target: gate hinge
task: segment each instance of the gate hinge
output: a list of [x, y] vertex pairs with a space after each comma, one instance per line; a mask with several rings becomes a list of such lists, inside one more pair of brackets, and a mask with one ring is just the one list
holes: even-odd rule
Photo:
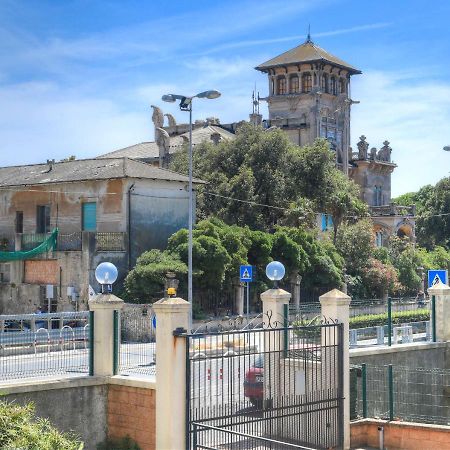
[[179, 336], [187, 333], [187, 331], [186, 329], [182, 327], [180, 327], [176, 328], [173, 332], [174, 337], [175, 336]]

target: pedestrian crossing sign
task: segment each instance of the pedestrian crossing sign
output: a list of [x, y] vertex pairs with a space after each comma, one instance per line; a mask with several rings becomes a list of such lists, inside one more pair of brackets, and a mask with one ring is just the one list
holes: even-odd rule
[[431, 287], [440, 282], [444, 284], [447, 284], [448, 277], [447, 276], [447, 270], [429, 270], [428, 273], [428, 287]]
[[241, 265], [240, 268], [240, 281], [243, 282], [251, 282], [252, 280], [252, 266], [250, 265]]

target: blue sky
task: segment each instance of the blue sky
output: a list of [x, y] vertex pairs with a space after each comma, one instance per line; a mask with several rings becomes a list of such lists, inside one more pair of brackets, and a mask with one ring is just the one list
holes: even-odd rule
[[91, 157], [139, 142], [153, 139], [150, 104], [158, 104], [182, 122], [187, 118], [173, 105], [161, 103], [161, 95], [171, 92], [192, 93], [211, 88], [220, 90], [223, 96], [216, 101], [197, 101], [194, 119], [218, 116], [222, 122], [246, 119], [251, 108], [251, 94], [255, 84], [263, 96], [267, 93], [266, 77], [253, 69], [258, 64], [303, 42], [310, 22], [312, 39], [322, 47], [362, 70], [364, 75], [352, 77], [352, 97], [362, 103], [353, 107], [352, 124], [352, 144], [355, 149], [358, 136], [365, 134], [371, 146], [380, 147], [387, 138], [393, 148], [392, 157], [399, 166], [394, 173], [392, 183], [393, 196], [416, 189], [427, 183], [434, 183], [450, 171], [450, 153], [442, 152], [442, 146], [450, 144], [450, 39], [448, 29], [450, 2], [439, 0], [428, 2], [409, 0], [367, 2], [350, 0], [242, 1], [178, 1], [164, 2], [109, 0], [98, 1], [76, 0], [0, 0], [0, 165], [8, 165], [39, 162], [52, 158], [59, 159], [74, 154], [79, 158]]

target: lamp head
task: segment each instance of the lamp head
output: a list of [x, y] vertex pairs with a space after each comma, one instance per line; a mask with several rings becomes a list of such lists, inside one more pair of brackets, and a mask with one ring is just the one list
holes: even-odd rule
[[109, 262], [103, 262], [97, 266], [95, 271], [95, 275], [97, 282], [101, 285], [102, 289], [102, 293], [110, 293], [112, 290], [112, 285], [117, 279], [118, 275], [118, 271], [115, 265]]
[[450, 153], [450, 145], [448, 146], [444, 146], [443, 149], [445, 151], [449, 151]]
[[278, 281], [282, 280], [285, 274], [285, 268], [283, 264], [281, 262], [277, 261], [273, 261], [267, 265], [266, 268], [266, 276], [272, 281], [274, 281], [274, 287], [277, 287]]
[[221, 96], [221, 94], [219, 91], [215, 90], [210, 90], [199, 93], [195, 96], [198, 98], [204, 98], [211, 99], [215, 99]]
[[162, 98], [163, 101], [172, 103], [176, 101], [176, 99], [174, 95], [172, 94], [166, 94], [168, 95], [163, 95]]

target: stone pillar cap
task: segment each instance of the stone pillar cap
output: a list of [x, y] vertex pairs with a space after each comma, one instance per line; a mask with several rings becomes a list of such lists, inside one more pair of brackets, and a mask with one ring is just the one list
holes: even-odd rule
[[288, 292], [282, 289], [276, 288], [272, 289], [270, 289], [263, 292], [260, 296], [262, 300], [270, 299], [274, 299], [282, 301], [283, 300], [289, 300], [291, 297], [291, 293]]
[[428, 288], [428, 293], [432, 295], [446, 293], [448, 294], [450, 290], [450, 287], [440, 281], [439, 282], [432, 286], [433, 287]]
[[349, 304], [351, 300], [351, 299], [352, 298], [343, 292], [337, 289], [334, 289], [320, 296], [319, 298], [321, 305], [322, 303]]
[[162, 311], [170, 308], [171, 310], [178, 309], [182, 310], [190, 308], [190, 303], [187, 301], [179, 297], [166, 297], [168, 298], [163, 298], [156, 302], [152, 306], [153, 310], [158, 311], [156, 310]]
[[122, 308], [124, 301], [116, 296], [112, 294], [97, 294], [96, 296], [88, 301], [89, 309], [113, 309]]

